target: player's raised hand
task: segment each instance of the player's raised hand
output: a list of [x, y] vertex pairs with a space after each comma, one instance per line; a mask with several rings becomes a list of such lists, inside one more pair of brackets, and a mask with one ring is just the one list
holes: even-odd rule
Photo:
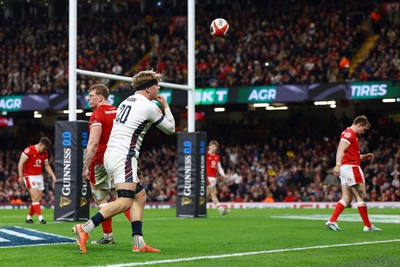
[[168, 106], [168, 104], [164, 96], [160, 95], [157, 96], [157, 101], [160, 103], [163, 108], [169, 107]]

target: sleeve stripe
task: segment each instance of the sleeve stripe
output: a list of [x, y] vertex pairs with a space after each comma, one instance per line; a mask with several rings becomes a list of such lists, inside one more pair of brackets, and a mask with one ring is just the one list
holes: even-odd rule
[[102, 126], [102, 124], [98, 122], [96, 122], [92, 124], [91, 123], [90, 128], [91, 128], [95, 126]]
[[162, 116], [159, 120], [152, 124], [157, 125], [159, 124], [164, 120], [164, 116]]
[[344, 138], [341, 138], [340, 140], [345, 142], [349, 144], [351, 144], [350, 141]]

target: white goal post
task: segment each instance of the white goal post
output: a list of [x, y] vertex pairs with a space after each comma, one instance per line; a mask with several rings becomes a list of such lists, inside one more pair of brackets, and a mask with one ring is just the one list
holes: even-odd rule
[[[77, 80], [76, 81], [77, 74], [122, 81], [131, 83], [133, 77], [128, 77], [109, 74], [85, 70], [77, 69], [76, 63], [77, 59], [77, 0], [70, 0], [69, 3], [69, 95], [68, 93], [69, 102], [68, 111], [69, 121], [76, 121], [76, 108], [77, 102], [76, 98], [77, 94], [76, 90]], [[160, 86], [175, 89], [186, 90], [188, 93], [188, 132], [195, 132], [195, 105], [194, 101], [195, 89], [195, 0], [187, 0], [188, 10], [188, 85], [183, 85], [171, 83], [160, 82]]]

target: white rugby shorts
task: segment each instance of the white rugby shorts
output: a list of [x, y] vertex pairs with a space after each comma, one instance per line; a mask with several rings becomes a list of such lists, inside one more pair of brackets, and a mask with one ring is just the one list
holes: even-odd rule
[[140, 181], [137, 174], [138, 167], [137, 164], [137, 160], [134, 156], [128, 161], [126, 155], [121, 155], [121, 153], [111, 152], [106, 151], [104, 155], [104, 166], [106, 170], [114, 180], [114, 184], [123, 183], [139, 183]]
[[356, 184], [358, 184], [365, 183], [364, 176], [360, 166], [348, 165], [342, 165], [340, 168], [340, 176], [341, 184], [344, 185], [352, 186]]
[[44, 183], [43, 176], [41, 175], [32, 175], [28, 176], [25, 176], [24, 179], [24, 183], [25, 185], [28, 189], [35, 188], [39, 190], [44, 190]]
[[217, 183], [217, 178], [215, 177], [207, 177], [208, 182], [208, 186], [211, 186], [216, 187]]

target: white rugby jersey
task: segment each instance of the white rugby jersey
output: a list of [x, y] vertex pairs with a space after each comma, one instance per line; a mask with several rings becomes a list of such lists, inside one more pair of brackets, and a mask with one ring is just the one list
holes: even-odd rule
[[157, 105], [144, 96], [139, 94], [135, 94], [130, 96], [119, 105], [116, 117], [107, 146], [107, 151], [112, 151], [127, 155], [127, 157], [131, 158], [133, 157], [138, 158], [143, 139], [147, 131], [152, 124], [167, 134], [173, 134], [175, 131], [175, 122], [169, 107], [164, 110], [165, 116]]

